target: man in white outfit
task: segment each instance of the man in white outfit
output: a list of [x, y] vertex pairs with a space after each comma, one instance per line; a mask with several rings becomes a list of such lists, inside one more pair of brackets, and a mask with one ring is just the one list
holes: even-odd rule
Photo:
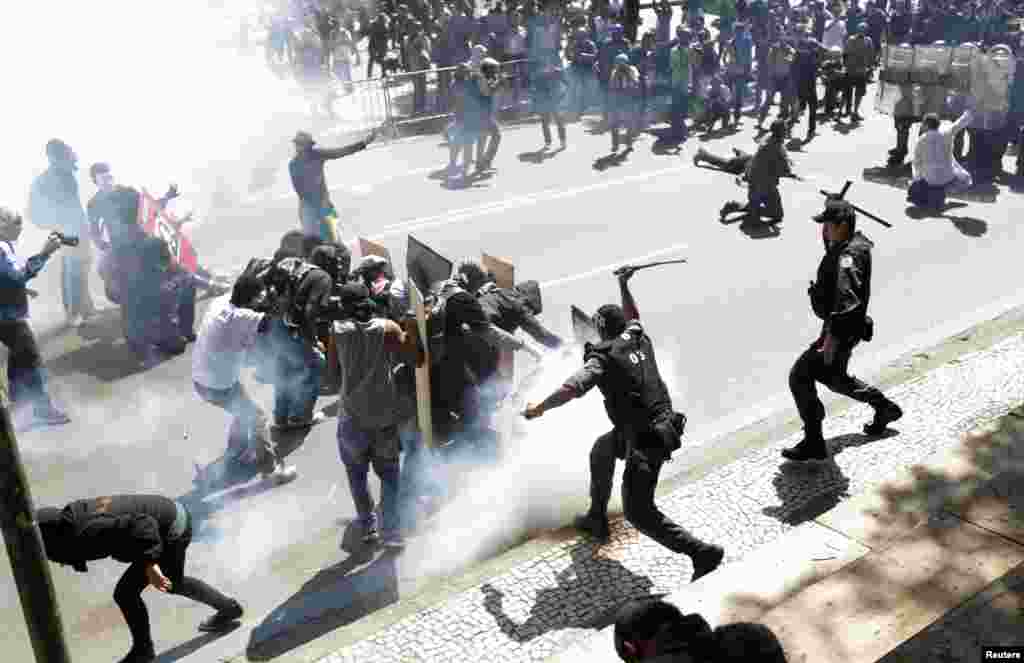
[[929, 208], [942, 208], [947, 191], [967, 189], [973, 185], [972, 176], [953, 158], [953, 143], [955, 135], [970, 123], [973, 117], [973, 111], [969, 108], [950, 126], [940, 130], [940, 120], [936, 114], [927, 114], [922, 121], [923, 130], [915, 146], [912, 167], [913, 181], [909, 190], [907, 200], [917, 206]]

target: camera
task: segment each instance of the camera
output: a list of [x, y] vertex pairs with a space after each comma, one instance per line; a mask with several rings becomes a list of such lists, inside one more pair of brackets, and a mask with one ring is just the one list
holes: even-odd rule
[[59, 239], [62, 245], [67, 246], [74, 247], [79, 245], [80, 240], [78, 237], [74, 236], [65, 235], [59, 232], [54, 231], [54, 235]]

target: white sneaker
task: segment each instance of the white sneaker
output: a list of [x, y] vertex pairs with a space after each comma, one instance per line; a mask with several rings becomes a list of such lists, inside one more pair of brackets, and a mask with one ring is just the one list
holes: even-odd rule
[[273, 471], [263, 475], [263, 479], [269, 481], [275, 485], [279, 486], [289, 483], [297, 478], [297, 469], [293, 465], [286, 466], [279, 462]]

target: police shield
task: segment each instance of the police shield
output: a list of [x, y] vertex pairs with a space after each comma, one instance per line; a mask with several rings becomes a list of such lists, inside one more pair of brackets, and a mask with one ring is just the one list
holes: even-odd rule
[[452, 273], [453, 263], [410, 235], [408, 241], [406, 264], [408, 277], [424, 296], [433, 291], [437, 284], [450, 278]]
[[581, 345], [588, 342], [594, 343], [599, 342], [600, 338], [596, 326], [593, 324], [592, 317], [576, 306], [572, 305], [570, 310], [573, 335], [576, 342]]

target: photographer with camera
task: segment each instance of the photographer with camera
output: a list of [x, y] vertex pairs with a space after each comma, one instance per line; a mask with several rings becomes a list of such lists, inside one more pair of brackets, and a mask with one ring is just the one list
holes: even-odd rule
[[8, 349], [7, 373], [9, 384], [9, 395], [15, 428], [20, 431], [38, 426], [67, 424], [71, 419], [53, 405], [45, 386], [45, 376], [37, 343], [28, 321], [28, 297], [30, 293], [25, 284], [41, 271], [50, 257], [65, 244], [66, 239], [56, 232], [50, 234], [39, 253], [26, 259], [18, 257], [14, 245], [23, 230], [23, 219], [9, 209], [0, 207], [0, 340]]
[[291, 481], [297, 476], [294, 467], [285, 468], [277, 456], [275, 444], [268, 435], [266, 414], [250, 397], [240, 379], [241, 368], [248, 360], [255, 359], [249, 353], [262, 353], [271, 322], [267, 314], [258, 310], [266, 307], [264, 284], [252, 274], [244, 273], [235, 283], [231, 293], [214, 300], [204, 317], [192, 356], [192, 375], [195, 392], [206, 402], [225, 410], [233, 416], [228, 434], [226, 457], [233, 463], [257, 466], [264, 477], [279, 483]]

